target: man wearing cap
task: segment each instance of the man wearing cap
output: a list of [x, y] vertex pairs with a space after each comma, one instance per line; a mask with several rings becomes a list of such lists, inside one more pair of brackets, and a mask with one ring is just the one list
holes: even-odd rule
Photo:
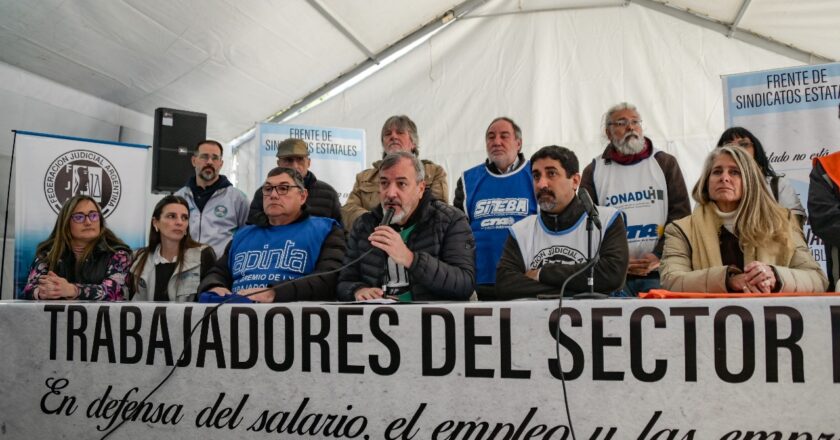
[[[341, 208], [338, 195], [334, 188], [326, 182], [318, 180], [309, 169], [311, 162], [307, 145], [303, 140], [296, 138], [289, 138], [279, 144], [277, 150], [277, 167], [293, 168], [303, 177], [304, 186], [308, 193], [306, 202], [309, 215], [321, 217], [331, 218], [341, 223]], [[258, 224], [264, 222], [258, 219], [265, 215], [263, 208], [263, 198], [262, 189], [257, 189], [251, 202], [248, 220], [248, 224]]]
[[194, 240], [211, 246], [217, 255], [221, 255], [236, 230], [245, 225], [248, 215], [248, 203], [247, 196], [233, 186], [226, 176], [219, 174], [223, 164], [223, 146], [215, 140], [204, 140], [198, 143], [191, 162], [195, 170], [195, 176], [191, 177], [185, 186], [179, 189], [175, 194], [182, 197], [188, 202], [190, 210], [190, 234]]
[[[379, 180], [379, 170], [382, 160], [373, 163], [371, 167], [357, 174], [353, 188], [342, 210], [344, 228], [348, 231], [352, 231], [354, 221], [365, 213], [380, 205]], [[383, 125], [380, 137], [383, 148], [383, 158], [388, 154], [400, 151], [410, 152], [418, 157], [419, 152], [419, 139], [416, 124], [406, 115], [396, 115], [388, 118]], [[422, 160], [426, 185], [433, 197], [448, 204], [448, 184], [446, 171], [439, 165], [427, 160]]]

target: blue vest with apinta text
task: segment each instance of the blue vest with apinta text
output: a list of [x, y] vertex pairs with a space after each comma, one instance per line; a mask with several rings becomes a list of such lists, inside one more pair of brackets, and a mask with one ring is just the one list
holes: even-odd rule
[[502, 175], [492, 174], [483, 163], [464, 172], [463, 179], [465, 198], [465, 208], [476, 243], [475, 259], [476, 265], [476, 284], [495, 284], [496, 267], [501, 256], [504, 244], [509, 234], [508, 229], [516, 222], [538, 211], [532, 182], [530, 162], [525, 160], [515, 171]]
[[262, 226], [250, 225], [241, 229], [234, 235], [229, 252], [228, 264], [231, 269], [233, 279], [232, 292], [237, 293], [243, 289], [262, 288], [287, 280], [298, 278], [312, 272], [319, 257], [321, 246], [336, 223], [333, 219], [311, 216], [303, 221], [281, 226]]

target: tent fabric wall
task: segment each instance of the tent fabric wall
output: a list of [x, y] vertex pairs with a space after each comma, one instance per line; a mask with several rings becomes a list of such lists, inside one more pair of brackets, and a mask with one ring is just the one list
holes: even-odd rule
[[[409, 54], [345, 92], [288, 122], [365, 128], [367, 134], [369, 163], [382, 155], [378, 135], [383, 121], [392, 114], [407, 114], [419, 125], [420, 155], [447, 168], [452, 192], [461, 172], [485, 159], [483, 133], [492, 118], [505, 114], [518, 122], [523, 130], [523, 150], [527, 157], [543, 145], [556, 144], [573, 148], [583, 166], [602, 151], [605, 144], [601, 118], [606, 109], [622, 100], [635, 103], [641, 111], [646, 135], [652, 138], [656, 146], [675, 155], [681, 163], [689, 190], [698, 177], [701, 160], [724, 128], [720, 75], [797, 65], [796, 61], [633, 4], [620, 8], [522, 13], [459, 20]], [[238, 168], [252, 169], [249, 156], [241, 153]]]
[[[0, 180], [2, 188], [0, 202], [5, 211], [7, 197], [6, 188], [9, 178], [13, 137], [12, 130], [20, 130], [59, 134], [87, 138], [151, 145], [153, 134], [153, 118], [75, 90], [9, 65], [0, 62], [0, 100], [3, 104], [3, 110], [0, 114]], [[13, 297], [11, 290], [14, 267], [14, 197], [15, 189], [13, 185], [11, 192], [8, 233], [3, 283], [0, 289], [0, 299], [9, 299]]]

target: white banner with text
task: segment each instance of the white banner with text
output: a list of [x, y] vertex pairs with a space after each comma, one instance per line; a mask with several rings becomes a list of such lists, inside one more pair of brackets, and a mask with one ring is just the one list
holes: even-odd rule
[[290, 124], [259, 123], [257, 133], [259, 156], [259, 173], [255, 177], [255, 184], [257, 188], [261, 187], [268, 172], [277, 165], [276, 158], [278, 144], [287, 138], [299, 138], [307, 143], [311, 161], [310, 170], [317, 178], [331, 185], [337, 192], [342, 206], [346, 201], [355, 181], [355, 176], [365, 168], [365, 130], [358, 129]]
[[[204, 305], [139, 303], [123, 304], [0, 302], [0, 424], [8, 438], [129, 438], [571, 439], [560, 376], [564, 372], [573, 429], [578, 439], [833, 439], [840, 435], [835, 412], [840, 404], [840, 298], [774, 298], [744, 300], [631, 300], [567, 301], [559, 314], [556, 301], [375, 306], [298, 303], [287, 305], [223, 305], [216, 314]], [[174, 374], [148, 400], [143, 398], [173, 370]], [[555, 330], [559, 319], [561, 327], [558, 364]]]
[[[831, 63], [723, 76], [724, 108], [727, 127], [740, 126], [746, 128], [760, 140], [772, 167], [777, 173], [785, 175], [799, 195], [803, 207], [807, 210], [807, 202], [809, 179], [813, 159], [840, 150], [840, 63]], [[826, 269], [823, 241], [811, 232], [810, 224], [805, 225], [806, 240], [811, 248], [814, 258]]]
[[20, 293], [27, 280], [29, 268], [34, 259], [37, 245], [49, 237], [64, 202], [77, 195], [89, 195], [100, 205], [107, 227], [132, 248], [138, 248], [145, 245], [145, 228], [152, 214], [145, 212], [145, 202], [149, 186], [147, 175], [148, 146], [18, 131], [15, 136], [15, 296]]

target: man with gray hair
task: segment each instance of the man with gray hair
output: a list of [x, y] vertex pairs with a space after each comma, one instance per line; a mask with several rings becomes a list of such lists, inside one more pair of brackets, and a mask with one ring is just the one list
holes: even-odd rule
[[[344, 226], [348, 231], [352, 230], [353, 222], [362, 215], [380, 204], [379, 193], [379, 178], [378, 171], [382, 160], [373, 163], [371, 168], [364, 170], [358, 174], [352, 190], [341, 211]], [[419, 138], [416, 124], [406, 115], [396, 115], [388, 118], [383, 125], [380, 138], [383, 148], [383, 158], [388, 154], [399, 151], [409, 152], [417, 157], [419, 153]], [[422, 160], [425, 182], [434, 197], [446, 203], [448, 202], [448, 182], [445, 170], [440, 166], [428, 160]]]
[[454, 206], [465, 212], [476, 240], [477, 295], [481, 301], [495, 298], [496, 270], [508, 232], [508, 228], [518, 221], [537, 212], [537, 203], [531, 182], [530, 165], [522, 153], [522, 130], [510, 117], [496, 117], [485, 130], [485, 138], [487, 158], [484, 162], [466, 170], [458, 180], [455, 193]]
[[[339, 300], [346, 301], [374, 300], [386, 297], [402, 301], [425, 300], [468, 300], [474, 290], [474, 240], [469, 226], [463, 213], [432, 196], [426, 185], [423, 164], [413, 153], [402, 151], [387, 154], [377, 169], [380, 205], [357, 219], [350, 233], [345, 261], [346, 266], [339, 275], [338, 294]], [[383, 213], [393, 211], [390, 220]]]
[[634, 105], [624, 102], [611, 107], [604, 116], [604, 130], [609, 143], [601, 156], [595, 158], [583, 171], [580, 187], [587, 190], [596, 204], [623, 210], [630, 256], [625, 289], [620, 293], [624, 296], [634, 296], [660, 286], [658, 269], [664, 243], [663, 232], [666, 224], [691, 214], [687, 190], [681, 170], [674, 156], [655, 148], [651, 140], [644, 136], [640, 114]]

